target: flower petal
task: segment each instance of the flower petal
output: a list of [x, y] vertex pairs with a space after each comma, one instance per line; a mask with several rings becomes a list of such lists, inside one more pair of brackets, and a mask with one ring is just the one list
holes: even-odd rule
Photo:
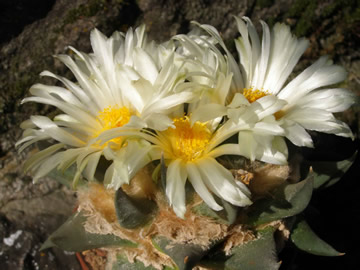
[[46, 134], [56, 140], [65, 144], [78, 147], [83, 146], [84, 146], [84, 142], [65, 130], [59, 127], [53, 122], [48, 118], [44, 116], [31, 116], [31, 118], [32, 122]]
[[33, 155], [28, 159], [26, 161], [24, 164], [24, 170], [27, 171], [30, 169], [32, 169], [34, 167], [38, 167], [44, 159], [45, 159], [52, 155], [59, 150], [64, 147], [64, 144], [60, 143], [59, 143], [51, 146]]
[[298, 124], [294, 122], [290, 121], [285, 121], [283, 125], [281, 126], [284, 128], [285, 132], [285, 136], [294, 144], [301, 147], [305, 146], [308, 147], [313, 147], [313, 142], [311, 136], [307, 133], [305, 129]]
[[268, 25], [262, 21], [260, 21], [262, 25], [263, 31], [262, 41], [261, 54], [256, 66], [254, 74], [254, 78], [251, 83], [251, 86], [255, 89], [263, 89], [264, 80], [267, 73], [269, 59], [270, 53], [270, 46], [271, 42], [270, 35], [270, 31]]
[[290, 33], [290, 27], [284, 24], [277, 23], [274, 27], [272, 32], [271, 41], [271, 52], [265, 81], [263, 87], [273, 94], [277, 94], [282, 87], [285, 82], [300, 58], [308, 46], [308, 41], [304, 39], [298, 39]]
[[240, 150], [243, 156], [247, 157], [248, 158], [253, 161], [254, 161], [256, 157], [256, 153], [257, 143], [252, 132], [250, 131], [240, 131], [238, 135], [238, 139]]
[[86, 167], [84, 171], [84, 175], [86, 179], [90, 181], [94, 181], [94, 176], [99, 162], [100, 158], [102, 155], [102, 151], [98, 151], [93, 153], [90, 155], [89, 154], [89, 159]]
[[325, 55], [319, 59], [312, 65], [306, 69], [294, 79], [284, 88], [281, 91], [278, 95], [279, 98], [286, 100], [290, 104], [296, 104], [297, 100], [299, 100], [308, 93], [315, 89], [325, 86], [334, 84], [344, 80], [346, 77], [346, 73], [344, 69], [340, 66], [332, 65]]
[[133, 57], [134, 61], [134, 68], [139, 72], [141, 76], [153, 84], [154, 84], [158, 75], [158, 71], [156, 66], [153, 60], [152, 59], [143, 49], [137, 47], [135, 48], [134, 49], [134, 53]]
[[219, 117], [224, 117], [222, 116], [226, 115], [227, 111], [226, 107], [220, 104], [212, 103], [208, 104], [207, 104], [200, 106], [193, 111], [190, 118], [191, 124], [192, 125], [196, 122], [198, 121], [203, 122], [208, 122], [206, 121], [212, 120]]
[[120, 188], [123, 184], [129, 184], [130, 179], [129, 176], [127, 167], [122, 160], [115, 159], [113, 162], [106, 171], [105, 173], [104, 180], [104, 184], [108, 189], [112, 189], [116, 190]]
[[176, 215], [183, 219], [186, 211], [185, 192], [185, 185], [187, 177], [187, 173], [186, 170], [181, 163], [181, 160], [177, 159], [170, 163], [167, 170], [166, 181], [166, 194], [170, 204], [173, 208]]
[[234, 205], [242, 207], [249, 205], [252, 203], [248, 196], [250, 196], [250, 192], [246, 186], [242, 186], [242, 191], [239, 187], [235, 182], [234, 178], [230, 172], [212, 158], [206, 158], [199, 161], [198, 166], [201, 173], [202, 178], [208, 188], [221, 198], [229, 202]]
[[211, 193], [210, 193], [205, 185], [204, 186], [203, 180], [199, 171], [198, 167], [196, 163], [187, 163], [186, 165], [186, 169], [188, 174], [188, 178], [195, 190], [204, 201], [209, 207], [216, 211], [219, 211], [223, 209], [215, 200]]
[[356, 97], [354, 93], [346, 89], [335, 88], [333, 89], [323, 89], [314, 91], [310, 93], [305, 96], [299, 101], [297, 103], [298, 106], [304, 108], [304, 109], [308, 107], [311, 108], [321, 109], [325, 110], [329, 112], [341, 112], [347, 109], [356, 102]]
[[63, 152], [59, 152], [45, 159], [43, 163], [42, 161], [40, 166], [33, 177], [33, 181], [35, 182], [39, 179], [45, 176], [53, 170], [61, 161], [63, 157]]

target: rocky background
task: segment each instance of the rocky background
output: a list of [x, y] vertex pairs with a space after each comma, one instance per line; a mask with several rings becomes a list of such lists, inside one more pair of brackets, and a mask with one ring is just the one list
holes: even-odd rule
[[[32, 185], [31, 176], [22, 172], [22, 164], [31, 151], [18, 155], [13, 145], [21, 136], [20, 123], [32, 114], [52, 115], [55, 110], [49, 106], [34, 104], [20, 105], [21, 99], [28, 95], [28, 88], [36, 82], [55, 83], [49, 79], [41, 79], [38, 74], [46, 69], [69, 78], [73, 77], [60, 62], [53, 58], [54, 54], [69, 53], [66, 46], [70, 45], [81, 51], [90, 52], [89, 33], [95, 26], [108, 36], [115, 30], [125, 31], [130, 27], [145, 23], [151, 39], [163, 41], [175, 34], [188, 32], [193, 20], [215, 26], [232, 47], [231, 40], [238, 35], [232, 15], [249, 17], [259, 26], [258, 20], [262, 19], [271, 25], [277, 22], [284, 22], [290, 25], [296, 35], [308, 38], [311, 44], [296, 69], [300, 70], [312, 63], [321, 55], [330, 55], [334, 62], [344, 66], [348, 72], [348, 78], [341, 86], [360, 94], [360, 52], [358, 46], [360, 42], [360, 11], [359, 0], [334, 0], [322, 1], [300, 0], [182, 0], [87, 0], [0, 0], [0, 221], [0, 269], [6, 270], [27, 269], [81, 269], [75, 254], [53, 249], [41, 253], [37, 250], [51, 232], [64, 222], [74, 209], [76, 200], [73, 192], [50, 179], [44, 179]], [[360, 263], [357, 256], [360, 252], [358, 225], [360, 221], [360, 207], [359, 163], [355, 165], [338, 184], [324, 191], [319, 191], [314, 194], [312, 201], [313, 208], [306, 212], [315, 231], [338, 250], [347, 254], [342, 257], [330, 258], [318, 257], [295, 251], [289, 246], [279, 255], [283, 263], [280, 269], [312, 269], [318, 267], [325, 269], [360, 269]], [[355, 148], [359, 148], [359, 141], [345, 143], [346, 149], [331, 137], [326, 142], [319, 140], [318, 144], [329, 153], [341, 153], [344, 158]], [[338, 116], [350, 125], [358, 139], [360, 130], [359, 105]], [[313, 156], [313, 151], [305, 151], [309, 158]]]

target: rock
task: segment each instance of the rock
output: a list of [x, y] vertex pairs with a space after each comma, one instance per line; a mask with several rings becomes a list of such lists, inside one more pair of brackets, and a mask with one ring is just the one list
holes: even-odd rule
[[[42, 269], [59, 270], [66, 269], [77, 270], [81, 269], [75, 257], [74, 253], [68, 253], [58, 250], [49, 250], [42, 252], [38, 251], [41, 245], [39, 237], [31, 231], [18, 230], [6, 237], [0, 247], [0, 266], [2, 270]], [[12, 243], [10, 239], [14, 238]]]
[[52, 249], [41, 252], [39, 250], [42, 244], [46, 239], [57, 227], [63, 223], [72, 212], [75, 204], [75, 198], [72, 193], [63, 188], [59, 188], [54, 191], [46, 195], [33, 198], [25, 198], [10, 201], [0, 209], [2, 222], [0, 228], [0, 235], [1, 239], [0, 250], [0, 257], [4, 259], [0, 261], [0, 269], [7, 269], [11, 270], [22, 269], [80, 269], [74, 254]]

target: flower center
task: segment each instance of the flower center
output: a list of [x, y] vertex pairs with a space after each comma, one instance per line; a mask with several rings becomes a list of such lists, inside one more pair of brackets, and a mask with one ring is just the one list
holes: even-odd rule
[[102, 119], [102, 123], [105, 130], [112, 129], [112, 128], [121, 127], [129, 122], [131, 115], [129, 109], [126, 107], [117, 108], [117, 107], [108, 106], [101, 112], [100, 112], [98, 116], [101, 121]]
[[252, 103], [261, 98], [268, 95], [270, 94], [266, 91], [264, 91], [257, 89], [254, 90], [253, 88], [244, 88], [243, 90], [243, 94], [247, 100], [251, 103]]
[[[103, 128], [99, 133], [99, 134], [107, 130], [123, 126], [129, 122], [131, 115], [130, 111], [127, 107], [123, 107], [119, 108], [117, 107], [107, 106], [103, 111], [99, 112], [98, 117], [99, 121], [100, 119], [103, 126]], [[120, 145], [121, 145], [122, 141], [122, 137], [118, 137], [111, 140], [109, 141]]]
[[182, 117], [173, 119], [175, 127], [175, 129], [169, 127], [165, 132], [164, 130], [164, 135], [170, 140], [173, 154], [176, 158], [180, 158], [184, 161], [193, 161], [197, 159], [201, 156], [211, 137], [211, 133], [204, 123], [198, 122], [194, 123], [192, 127], [190, 124], [189, 117], [186, 116]]

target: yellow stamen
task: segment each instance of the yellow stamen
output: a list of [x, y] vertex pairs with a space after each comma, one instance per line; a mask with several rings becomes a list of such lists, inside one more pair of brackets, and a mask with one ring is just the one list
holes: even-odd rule
[[[257, 90], [253, 90], [253, 88], [244, 88], [243, 90], [243, 94], [247, 100], [251, 103], [252, 103], [261, 98], [265, 96], [270, 95], [268, 92], [269, 91], [264, 91], [256, 89]], [[281, 110], [275, 113], [274, 114], [274, 115], [277, 121], [285, 115], [285, 111]]]
[[[123, 126], [129, 122], [131, 115], [131, 114], [128, 108], [126, 107], [116, 108], [118, 107], [107, 106], [103, 111], [99, 112], [98, 118], [101, 122], [103, 128], [99, 133], [98, 135], [104, 131]], [[122, 144], [122, 138], [118, 137], [111, 140], [109, 141], [120, 145]]]
[[257, 89], [254, 90], [253, 88], [244, 88], [243, 90], [243, 94], [247, 100], [251, 103], [252, 103], [261, 98], [268, 95], [270, 94], [266, 91], [264, 91]]
[[113, 128], [120, 127], [128, 123], [131, 115], [129, 109], [125, 107], [118, 108], [110, 106], [107, 106], [103, 111], [99, 113], [98, 117], [102, 120], [102, 123], [105, 129], [109, 129]]
[[190, 124], [189, 117], [186, 116], [182, 117], [173, 119], [175, 127], [175, 129], [169, 128], [165, 131], [163, 133], [169, 140], [171, 144], [172, 151], [171, 151], [175, 158], [180, 158], [184, 161], [193, 161], [197, 159], [201, 156], [209, 141], [211, 137], [211, 133], [204, 123], [198, 122], [194, 123], [192, 127]]

